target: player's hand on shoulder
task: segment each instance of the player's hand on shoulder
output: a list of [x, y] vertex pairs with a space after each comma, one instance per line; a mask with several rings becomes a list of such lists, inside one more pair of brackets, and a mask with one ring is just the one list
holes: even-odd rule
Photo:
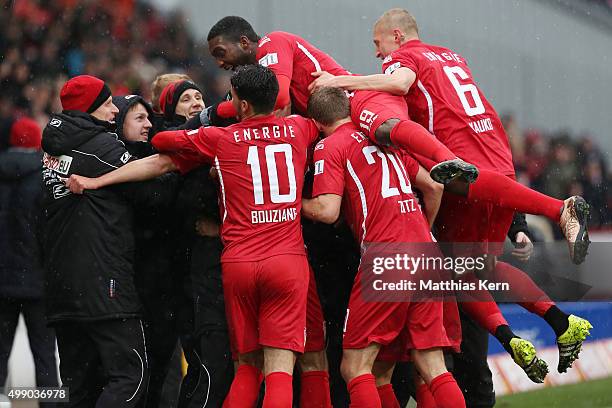
[[336, 80], [335, 76], [325, 71], [317, 71], [310, 74], [316, 79], [309, 85], [309, 91], [312, 93], [321, 88], [326, 87], [337, 87]]

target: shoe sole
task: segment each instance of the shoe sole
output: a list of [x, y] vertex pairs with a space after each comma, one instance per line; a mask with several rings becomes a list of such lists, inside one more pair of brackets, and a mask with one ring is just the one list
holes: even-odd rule
[[458, 177], [462, 177], [469, 185], [475, 182], [478, 176], [479, 172], [476, 166], [462, 161], [457, 161], [451, 160], [445, 162], [439, 163], [430, 169], [430, 175], [434, 181], [443, 184], [447, 184]]
[[590, 243], [587, 224], [590, 207], [582, 197], [577, 197], [574, 202], [574, 207], [578, 221], [579, 221], [580, 227], [574, 246], [573, 256], [572, 260], [574, 264], [581, 264], [585, 260]]

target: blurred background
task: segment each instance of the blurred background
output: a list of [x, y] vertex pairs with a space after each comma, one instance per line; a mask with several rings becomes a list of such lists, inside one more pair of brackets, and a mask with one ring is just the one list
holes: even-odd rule
[[[210, 57], [205, 39], [210, 27], [225, 15], [239, 15], [249, 20], [260, 35], [275, 29], [298, 33], [356, 73], [378, 73], [381, 62], [375, 59], [370, 30], [377, 17], [390, 7], [403, 7], [415, 14], [423, 41], [447, 46], [467, 58], [476, 81], [502, 117], [512, 148], [519, 182], [558, 198], [581, 194], [592, 206], [593, 240], [612, 242], [612, 207], [610, 162], [612, 147], [612, 68], [612, 0], [435, 0], [379, 1], [351, 0], [235, 0], [223, 3], [204, 0], [3, 0], [0, 12], [0, 150], [7, 147], [9, 131], [15, 120], [27, 115], [45, 127], [50, 113], [60, 111], [58, 91], [68, 77], [86, 73], [105, 79], [115, 95], [138, 93], [150, 100], [152, 80], [162, 72], [185, 72], [203, 88], [207, 105], [219, 101], [229, 88], [228, 74], [218, 68]], [[601, 333], [569, 379], [551, 380], [546, 386], [591, 379], [589, 364], [608, 364], [592, 378], [612, 376], [612, 310], [609, 303], [575, 305], [600, 316]], [[15, 385], [32, 377], [25, 333], [19, 332], [10, 366], [15, 368], [10, 379]], [[499, 394], [515, 394], [534, 387], [513, 379], [512, 366], [498, 362], [492, 354]], [[554, 398], [555, 405], [541, 405], [531, 392], [528, 400], [500, 400], [499, 406], [554, 406], [582, 394], [596, 394], [590, 387], [580, 391], [564, 387]], [[528, 218], [543, 242], [560, 238], [544, 219]], [[513, 324], [523, 325], [526, 337], [536, 324], [518, 310], [508, 309]], [[601, 246], [593, 267], [605, 275], [609, 274], [609, 250]], [[588, 383], [606, 391], [612, 384], [610, 379]], [[612, 406], [612, 400], [598, 400], [582, 406]]]

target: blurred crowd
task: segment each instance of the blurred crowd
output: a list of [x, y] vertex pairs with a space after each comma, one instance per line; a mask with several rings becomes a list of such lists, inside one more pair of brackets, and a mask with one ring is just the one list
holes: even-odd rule
[[532, 188], [559, 199], [573, 195], [582, 195], [592, 206], [590, 223], [594, 228], [612, 224], [612, 197], [610, 193], [611, 177], [608, 164], [604, 155], [588, 133], [574, 135], [567, 131], [546, 132], [534, 129], [522, 130], [518, 125], [513, 115], [504, 115], [502, 119], [510, 141], [517, 177], [520, 182]]
[[[203, 41], [195, 41], [188, 31], [187, 18], [178, 11], [163, 15], [151, 5], [134, 0], [16, 0], [4, 4], [0, 15], [0, 149], [7, 146], [10, 127], [14, 119], [23, 116], [32, 117], [43, 128], [47, 122], [49, 113], [60, 111], [58, 90], [68, 77], [84, 73], [106, 79], [114, 95], [137, 93], [151, 101], [150, 84], [157, 75], [164, 72], [184, 72], [203, 88], [206, 105], [219, 100], [229, 88], [227, 76], [215, 66]], [[574, 135], [562, 131], [550, 133], [536, 130], [523, 131], [511, 115], [506, 115], [505, 123], [511, 142], [518, 179], [523, 183], [554, 197], [562, 198], [575, 194], [583, 195], [593, 206], [592, 225], [596, 227], [612, 224], [609, 170], [604, 156], [588, 134]]]
[[216, 102], [229, 88], [228, 78], [215, 67], [203, 42], [194, 40], [187, 29], [187, 20], [179, 11], [163, 15], [149, 4], [133, 0], [16, 0], [4, 2], [0, 13], [0, 111], [0, 131], [6, 133], [7, 119], [13, 116], [30, 115], [42, 126], [46, 124], [49, 113], [61, 111], [57, 95], [60, 87], [70, 77], [83, 73], [106, 79], [114, 95], [137, 93], [150, 100], [150, 84], [158, 74], [166, 72], [183, 72], [204, 87], [205, 103]]

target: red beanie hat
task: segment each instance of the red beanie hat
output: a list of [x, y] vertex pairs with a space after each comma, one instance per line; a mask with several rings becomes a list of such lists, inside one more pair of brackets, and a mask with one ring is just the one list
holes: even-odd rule
[[10, 130], [9, 144], [14, 147], [28, 148], [37, 149], [41, 149], [41, 142], [42, 132], [37, 122], [32, 119], [25, 117], [23, 117], [14, 122]]
[[88, 113], [92, 113], [108, 99], [111, 95], [110, 88], [101, 80], [93, 76], [85, 75], [80, 75], [68, 80], [61, 89], [60, 96], [61, 103], [64, 110], [74, 110]]

